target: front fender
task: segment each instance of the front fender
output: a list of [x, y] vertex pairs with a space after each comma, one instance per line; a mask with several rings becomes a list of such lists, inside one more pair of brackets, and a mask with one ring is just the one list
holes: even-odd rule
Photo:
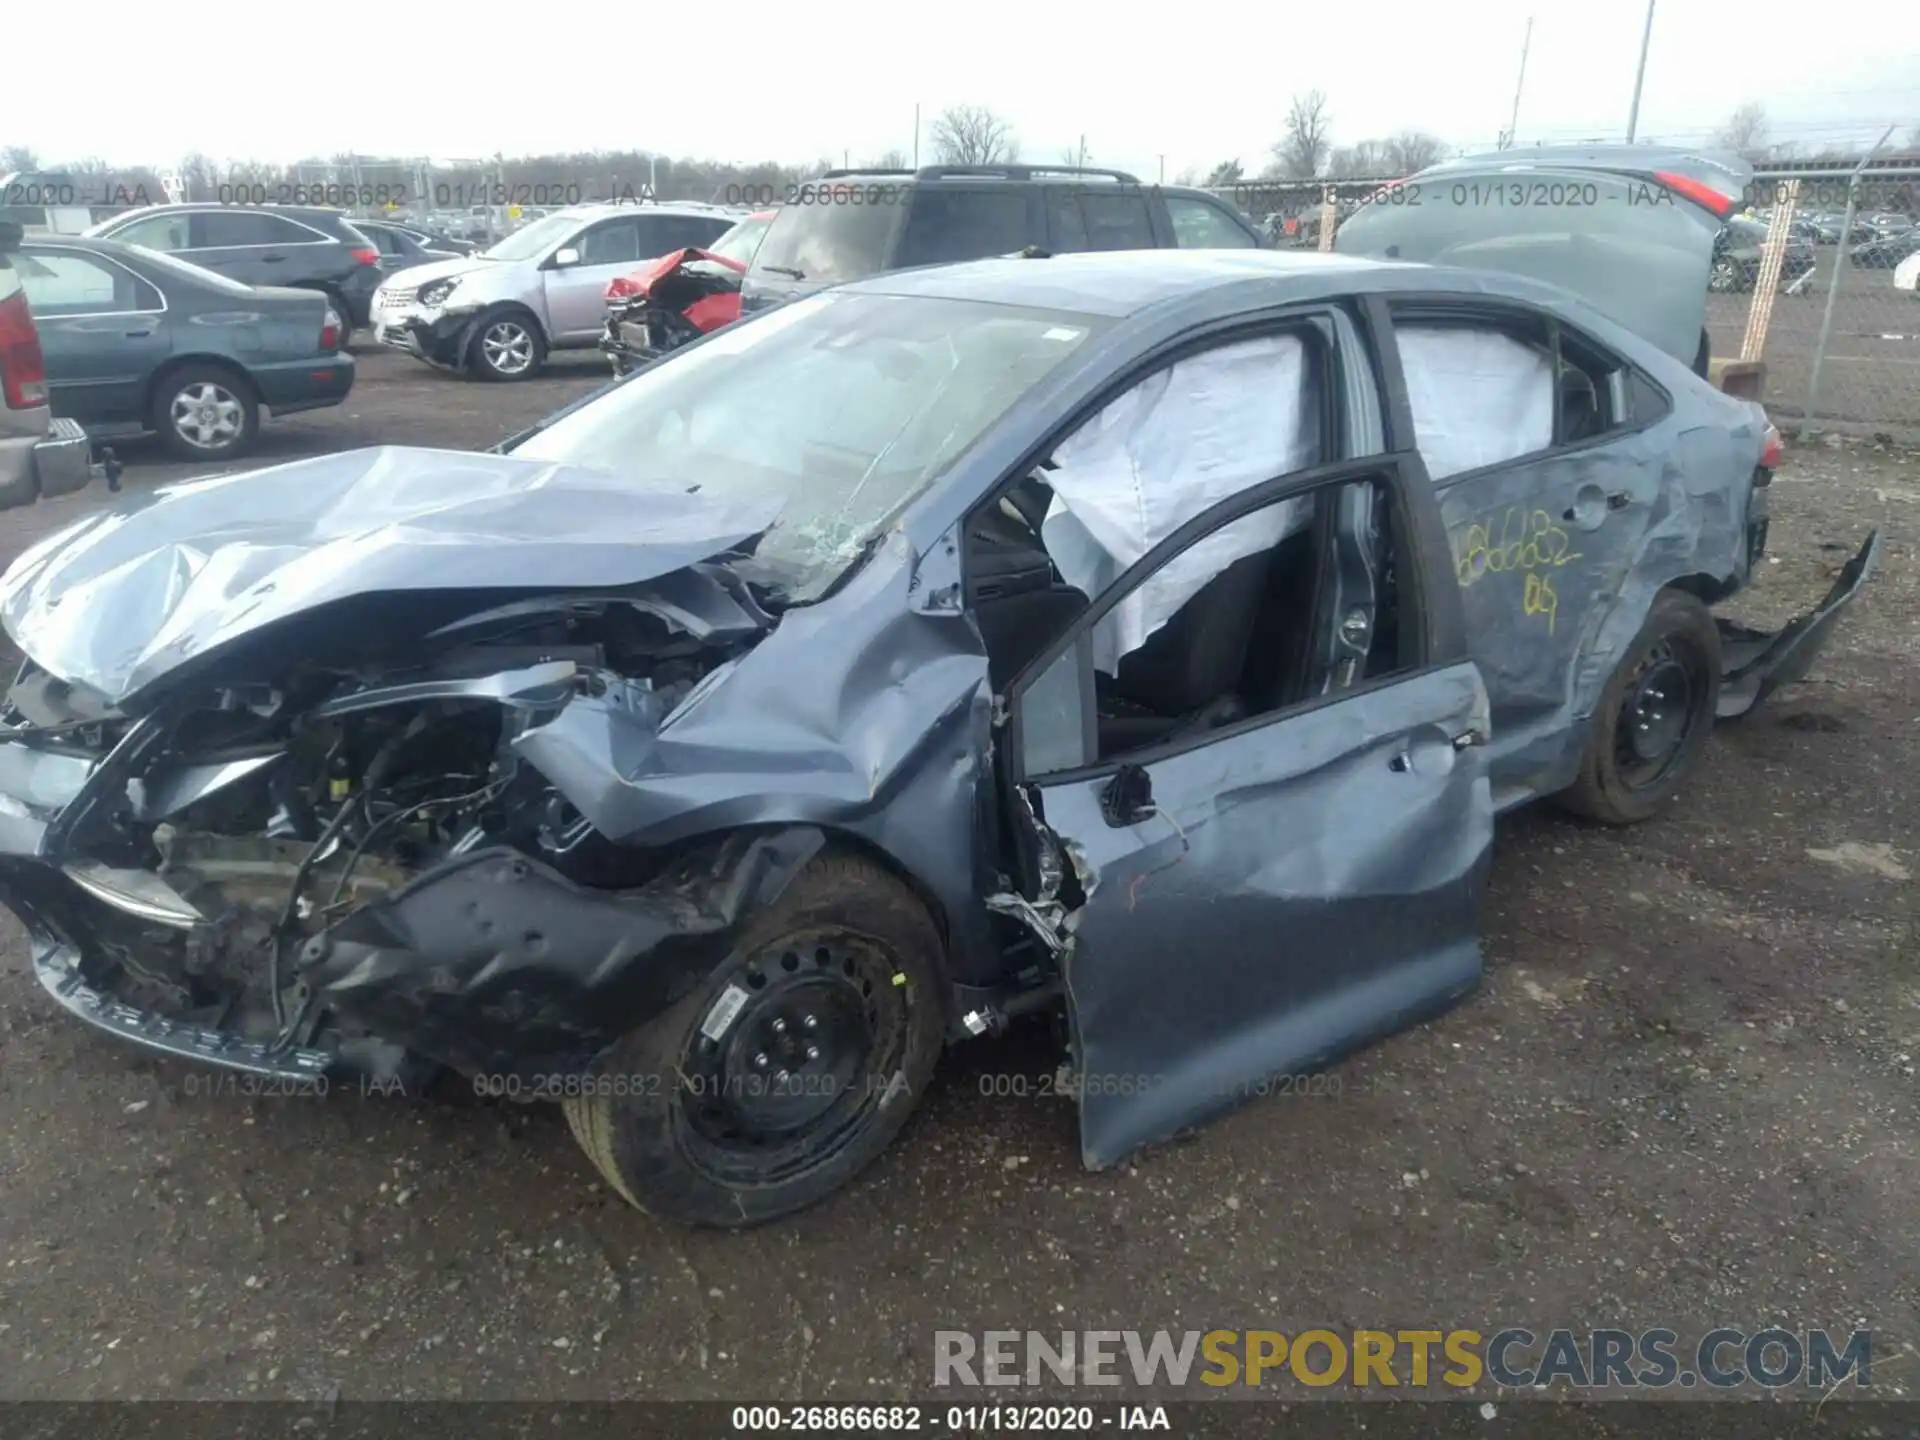
[[628, 893], [591, 890], [509, 847], [488, 848], [450, 859], [391, 894], [357, 911], [303, 948], [299, 963], [322, 1003], [413, 1052], [470, 1075], [538, 1077], [584, 1073], [599, 1052], [685, 995], [731, 951], [742, 924], [774, 903], [826, 842], [817, 827], [789, 827], [730, 836], [691, 849], [646, 885]]

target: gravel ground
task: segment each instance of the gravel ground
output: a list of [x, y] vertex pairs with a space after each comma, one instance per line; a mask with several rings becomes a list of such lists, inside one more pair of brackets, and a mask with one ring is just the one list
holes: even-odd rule
[[[1884, 565], [1806, 683], [1716, 738], [1696, 788], [1669, 818], [1623, 835], [1528, 811], [1503, 822], [1488, 904], [1486, 987], [1459, 1009], [1333, 1071], [1336, 1094], [1259, 1101], [1185, 1142], [1098, 1177], [1080, 1170], [1071, 1113], [1061, 1101], [986, 1096], [998, 1074], [1039, 1078], [1056, 1059], [1040, 1029], [957, 1052], [903, 1141], [852, 1189], [796, 1221], [739, 1236], [655, 1225], [596, 1184], [555, 1111], [459, 1095], [263, 1100], [208, 1093], [195, 1073], [112, 1042], [59, 1015], [32, 979], [17, 929], [0, 934], [0, 1397], [879, 1398], [928, 1393], [934, 1329], [1616, 1326], [1872, 1327], [1880, 1396], [1912, 1388], [1920, 1315], [1916, 1180], [1920, 1007], [1912, 871], [1920, 862], [1911, 787], [1920, 750], [1919, 463], [1911, 453], [1848, 444], [1793, 452], [1775, 483], [1774, 561], [1745, 605], [1747, 618], [1775, 623], [1820, 592], [1873, 524], [1889, 534]], [[267, 426], [264, 462], [382, 441], [481, 447], [601, 381], [585, 358], [525, 386], [478, 386], [378, 354], [344, 408]], [[0, 562], [79, 504], [0, 517]], [[130, 488], [186, 473], [132, 450]]]

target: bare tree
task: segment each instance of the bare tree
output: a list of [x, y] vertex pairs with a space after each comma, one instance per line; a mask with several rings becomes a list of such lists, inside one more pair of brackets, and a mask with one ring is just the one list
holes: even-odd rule
[[1320, 173], [1327, 162], [1331, 151], [1331, 119], [1328, 113], [1328, 100], [1322, 91], [1315, 89], [1292, 99], [1287, 117], [1285, 135], [1271, 150], [1280, 175], [1288, 179], [1309, 179]]
[[934, 151], [941, 163], [957, 165], [989, 165], [1018, 159], [1018, 143], [1009, 124], [985, 106], [957, 105], [948, 108], [935, 120], [931, 134]]
[[20, 146], [0, 147], [0, 174], [8, 174], [18, 172], [33, 172], [40, 168], [37, 155], [30, 147]]
[[1410, 175], [1437, 163], [1448, 156], [1448, 147], [1438, 137], [1423, 131], [1410, 130], [1401, 132], [1382, 143], [1383, 158], [1387, 161], [1387, 168], [1398, 176]]
[[1386, 153], [1386, 142], [1368, 139], [1349, 146], [1334, 147], [1330, 150], [1325, 168], [1328, 175], [1337, 178], [1387, 178], [1387, 173], [1393, 166]]
[[1760, 102], [1748, 102], [1737, 109], [1715, 136], [1715, 143], [1724, 148], [1733, 150], [1750, 161], [1764, 158], [1768, 125], [1765, 108]]
[[1203, 178], [1197, 166], [1189, 166], [1179, 171], [1174, 180], [1175, 185], [1190, 188], [1230, 182], [1216, 182], [1209, 178]]
[[1224, 187], [1240, 183], [1244, 177], [1243, 165], [1236, 158], [1217, 163], [1208, 174], [1204, 182], [1206, 187]]
[[898, 148], [893, 148], [884, 152], [870, 163], [870, 168], [878, 170], [902, 170], [910, 168], [911, 160], [906, 152]]

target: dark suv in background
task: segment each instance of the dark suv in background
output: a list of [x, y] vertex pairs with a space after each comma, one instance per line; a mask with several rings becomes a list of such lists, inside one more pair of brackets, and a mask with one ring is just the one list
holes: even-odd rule
[[378, 247], [340, 212], [316, 207], [187, 203], [144, 207], [119, 214], [88, 229], [85, 234], [166, 253], [244, 284], [313, 289], [327, 294], [352, 328], [369, 325], [372, 295], [383, 277]]
[[901, 268], [974, 260], [1034, 247], [1052, 253], [1170, 248], [1272, 248], [1251, 220], [1218, 197], [1196, 189], [1143, 184], [1130, 174], [1104, 168], [1005, 166], [930, 166], [912, 170], [832, 170], [787, 197], [754, 257], [741, 291], [744, 313], [768, 307], [834, 284]]

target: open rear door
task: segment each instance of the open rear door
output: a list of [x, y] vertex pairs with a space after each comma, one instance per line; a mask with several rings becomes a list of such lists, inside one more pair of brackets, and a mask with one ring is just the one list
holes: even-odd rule
[[[1263, 484], [1211, 509], [1129, 568], [1011, 687], [1006, 721], [1015, 814], [1027, 816], [1054, 863], [1034, 867], [1057, 892], [1030, 897], [1061, 922], [1086, 1162], [1097, 1169], [1265, 1091], [1269, 1077], [1298, 1072], [1447, 1006], [1480, 980], [1479, 911], [1493, 828], [1486, 766], [1488, 696], [1460, 636], [1457, 590], [1428, 488], [1409, 491], [1395, 462], [1378, 469]], [[1094, 634], [1107, 614], [1179, 555], [1271, 506], [1304, 500], [1322, 520], [1278, 543], [1237, 706], [1215, 719], [1168, 716], [1162, 732], [1094, 668]], [[1395, 597], [1358, 669], [1320, 643], [1327, 600], [1341, 592], [1341, 527], [1377, 507], [1352, 503], [1357, 490], [1385, 500], [1381, 564]], [[1281, 651], [1293, 655], [1299, 674], [1273, 674], [1262, 665]], [[1330, 663], [1344, 680], [1320, 683]]]

